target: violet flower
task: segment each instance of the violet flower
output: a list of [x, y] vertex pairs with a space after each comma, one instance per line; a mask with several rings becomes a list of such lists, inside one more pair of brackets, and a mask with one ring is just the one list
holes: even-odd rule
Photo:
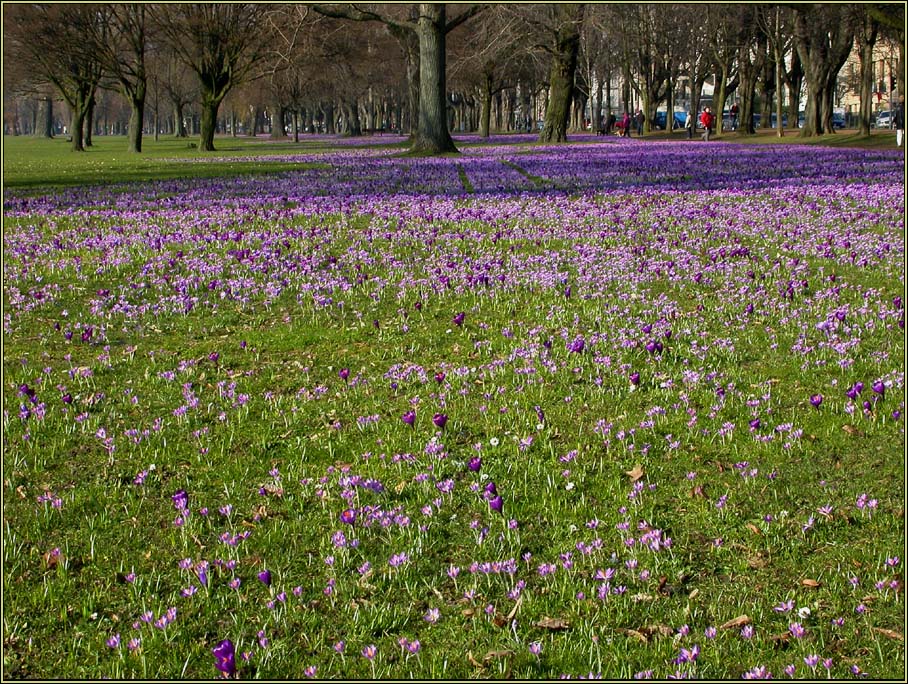
[[211, 650], [215, 658], [215, 668], [221, 672], [226, 677], [231, 677], [236, 673], [235, 650], [233, 643], [230, 639], [225, 639], [218, 643], [216, 647]]

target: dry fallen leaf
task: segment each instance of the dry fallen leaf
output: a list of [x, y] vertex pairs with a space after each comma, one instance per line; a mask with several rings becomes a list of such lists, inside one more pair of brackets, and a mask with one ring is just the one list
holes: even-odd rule
[[462, 615], [465, 617], [470, 618], [474, 617], [476, 613], [476, 609], [472, 608], [467, 608], [462, 610]]
[[626, 634], [635, 638], [642, 642], [642, 643], [647, 644], [649, 640], [647, 636], [641, 632], [633, 629], [627, 629]]
[[860, 436], [863, 434], [859, 429], [854, 426], [849, 424], [842, 425], [842, 428], [847, 434], [854, 436]]
[[877, 627], [873, 627], [872, 629], [877, 632], [894, 640], [903, 641], [903, 635], [900, 633], [889, 629]]
[[746, 525], [747, 529], [751, 531], [754, 534], [761, 536], [763, 535], [762, 531], [755, 525], [752, 523], [747, 523]]
[[482, 664], [475, 660], [475, 659], [471, 652], [468, 652], [467, 655], [468, 660], [470, 664], [477, 668], [484, 668], [483, 664]]
[[534, 624], [538, 627], [555, 631], [566, 630], [570, 628], [569, 622], [560, 618], [552, 618], [545, 616]]
[[804, 586], [814, 588], [818, 587], [822, 584], [819, 581], [812, 579], [807, 578], [807, 579], [802, 580], [801, 584]]
[[483, 659], [483, 662], [487, 662], [494, 659], [499, 658], [504, 658], [513, 654], [513, 652], [509, 650], [498, 650], [494, 651], [491, 651], [486, 654]]
[[395, 488], [395, 493], [400, 494], [406, 486], [407, 482], [402, 480], [398, 484]]
[[728, 621], [721, 625], [721, 629], [733, 629], [742, 627], [750, 623], [751, 619], [746, 615], [741, 615]]
[[523, 600], [523, 596], [521, 594], [518, 598], [511, 610], [508, 614], [506, 618], [509, 621], [513, 619], [517, 612]]
[[643, 477], [644, 473], [642, 466], [640, 464], [636, 464], [632, 470], [625, 472], [630, 478], [632, 482], [636, 482]]

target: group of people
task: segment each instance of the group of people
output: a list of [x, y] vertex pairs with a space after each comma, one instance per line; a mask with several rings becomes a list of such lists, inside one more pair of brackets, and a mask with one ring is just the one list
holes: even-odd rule
[[[710, 137], [715, 129], [716, 121], [716, 117], [709, 106], [705, 106], [699, 117], [699, 122], [702, 124], [704, 131], [701, 137], [704, 141], [709, 141]], [[693, 115], [688, 108], [686, 115], [684, 126], [687, 132], [688, 139], [692, 139], [695, 126]]]
[[619, 122], [614, 113], [611, 113], [601, 121], [600, 125], [597, 129], [597, 135], [612, 135], [617, 128], [619, 137], [631, 137], [631, 129], [635, 127], [638, 137], [642, 137], [645, 118], [642, 110], [638, 109], [632, 117], [626, 110]]

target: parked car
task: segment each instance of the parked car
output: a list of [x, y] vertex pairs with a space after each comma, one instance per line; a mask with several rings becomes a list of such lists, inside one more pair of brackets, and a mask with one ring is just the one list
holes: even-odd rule
[[[654, 123], [654, 127], [659, 130], [665, 130], [666, 126], [667, 112], [663, 111], [660, 111], [655, 113]], [[683, 129], [686, 117], [686, 113], [682, 112], [674, 112], [673, 123], [673, 130]]]
[[846, 127], [846, 121], [844, 113], [833, 113], [832, 122], [834, 128], [843, 129]]
[[875, 127], [879, 129], [887, 129], [891, 128], [893, 119], [891, 111], [880, 111], [876, 119]]

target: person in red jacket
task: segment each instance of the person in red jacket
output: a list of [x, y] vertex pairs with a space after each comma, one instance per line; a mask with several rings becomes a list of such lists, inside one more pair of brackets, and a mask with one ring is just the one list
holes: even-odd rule
[[624, 137], [630, 137], [631, 118], [626, 110], [623, 115], [622, 122], [622, 126], [623, 130], [622, 135]]
[[704, 128], [704, 133], [702, 137], [704, 141], [709, 141], [710, 136], [715, 123], [715, 116], [711, 113], [711, 109], [708, 105], [701, 114], [700, 121]]

